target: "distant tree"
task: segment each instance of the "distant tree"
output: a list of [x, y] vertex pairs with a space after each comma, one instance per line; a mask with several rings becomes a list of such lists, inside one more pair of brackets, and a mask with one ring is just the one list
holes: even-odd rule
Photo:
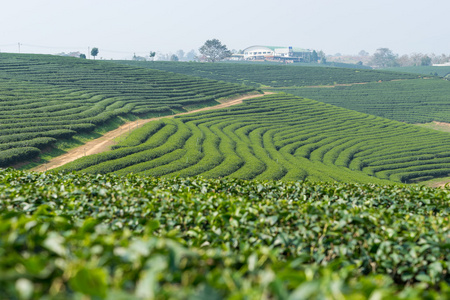
[[398, 55], [394, 54], [391, 49], [385, 48], [380, 48], [376, 50], [376, 51], [373, 55], [371, 61], [371, 65], [377, 67], [381, 68], [388, 67], [393, 67], [397, 65], [396, 60], [396, 59]]
[[326, 54], [321, 50], [317, 52], [318, 58], [320, 60], [324, 59], [326, 56]]
[[422, 62], [422, 59], [424, 55], [421, 53], [412, 53], [410, 57], [410, 65], [413, 66], [420, 66]]
[[172, 56], [171, 54], [170, 61], [179, 61], [179, 59], [177, 55], [173, 54]]
[[406, 54], [404, 54], [396, 59], [396, 61], [398, 65], [403, 67], [406, 66], [412, 66], [413, 64], [413, 63], [410, 57]]
[[311, 55], [311, 62], [318, 62], [319, 58], [317, 53], [314, 49]]
[[146, 58], [145, 57], [137, 56], [136, 56], [135, 52], [132, 59], [132, 60], [137, 61], [146, 61]]
[[187, 53], [186, 56], [186, 60], [191, 61], [192, 61], [196, 60], [197, 56], [197, 54], [195, 50], [193, 49]]
[[185, 59], [185, 52], [181, 49], [177, 51], [176, 52], [176, 56], [177, 56], [179, 61], [184, 61]]
[[364, 57], [369, 56], [369, 53], [364, 50], [361, 50], [358, 54], [359, 56], [363, 56]]
[[156, 52], [150, 51], [149, 56], [151, 60], [152, 61], [153, 61], [156, 55]]
[[200, 48], [199, 47], [199, 51], [207, 62], [215, 62], [231, 56], [231, 52], [227, 49], [226, 45], [222, 45], [222, 43], [217, 39], [213, 39], [211, 40], [207, 40], [204, 45]]
[[421, 60], [421, 66], [430, 66], [432, 63], [432, 59], [428, 56], [426, 55], [422, 57]]
[[94, 58], [95, 61], [95, 58], [98, 54], [99, 53], [99, 49], [96, 47], [94, 47], [93, 49], [92, 47], [91, 54]]
[[358, 61], [356, 64], [360, 66], [364, 65], [363, 64], [363, 62], [362, 61]]
[[79, 57], [83, 59], [86, 59], [86, 55], [84, 54], [80, 54]]

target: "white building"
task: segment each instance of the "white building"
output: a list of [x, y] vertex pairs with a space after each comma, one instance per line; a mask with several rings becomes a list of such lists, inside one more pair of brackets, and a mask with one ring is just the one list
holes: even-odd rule
[[263, 46], [252, 46], [243, 50], [245, 60], [267, 60], [300, 61], [309, 61], [312, 51], [308, 49], [297, 48], [291, 47], [285, 47]]
[[450, 66], [450, 62], [445, 62], [447, 63], [439, 64], [433, 64], [433, 66]]

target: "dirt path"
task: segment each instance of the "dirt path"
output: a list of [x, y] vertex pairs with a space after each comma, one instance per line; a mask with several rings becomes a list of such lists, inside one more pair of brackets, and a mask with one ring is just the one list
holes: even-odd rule
[[[32, 169], [32, 171], [36, 171], [41, 172], [56, 168], [65, 164], [73, 161], [83, 156], [95, 154], [109, 150], [111, 146], [115, 144], [115, 139], [124, 134], [141, 126], [146, 123], [164, 118], [170, 118], [177, 116], [198, 112], [223, 108], [239, 104], [244, 100], [263, 96], [260, 94], [256, 94], [254, 95], [249, 95], [230, 100], [217, 105], [194, 110], [173, 115], [158, 117], [147, 119], [141, 119], [127, 123], [114, 130], [108, 132], [100, 138], [90, 141], [83, 145], [73, 149], [62, 155], [54, 158], [48, 162]], [[274, 94], [270, 92], [265, 92], [263, 95]]]
[[450, 183], [450, 179], [446, 179], [448, 180], [438, 181], [440, 182], [434, 182], [430, 184], [427, 184], [428, 187], [441, 188], [445, 188], [445, 185]]

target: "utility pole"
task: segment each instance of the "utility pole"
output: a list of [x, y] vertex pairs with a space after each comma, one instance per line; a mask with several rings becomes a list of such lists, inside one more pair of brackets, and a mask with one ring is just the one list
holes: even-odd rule
[[88, 47], [88, 59], [90, 59], [90, 47]]
[[21, 52], [21, 48], [20, 50], [21, 44], [19, 41], [18, 46], [18, 50], [20, 54]]

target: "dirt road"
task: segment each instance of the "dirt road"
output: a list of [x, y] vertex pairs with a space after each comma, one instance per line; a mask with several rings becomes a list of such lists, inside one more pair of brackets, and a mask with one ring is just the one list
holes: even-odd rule
[[[223, 108], [239, 104], [244, 100], [263, 96], [260, 94], [256, 94], [254, 95], [248, 95], [227, 101], [215, 106], [212, 106], [168, 116], [158, 117], [147, 119], [141, 119], [127, 123], [114, 130], [110, 131], [101, 137], [97, 139], [90, 141], [83, 145], [73, 149], [62, 155], [54, 158], [45, 164], [33, 168], [32, 171], [36, 171], [41, 172], [56, 168], [79, 158], [83, 156], [95, 154], [109, 150], [112, 145], [114, 145], [115, 139], [128, 132], [141, 126], [146, 123], [164, 118], [170, 118], [177, 116], [198, 112]], [[270, 92], [266, 92], [263, 94], [273, 94]]]

